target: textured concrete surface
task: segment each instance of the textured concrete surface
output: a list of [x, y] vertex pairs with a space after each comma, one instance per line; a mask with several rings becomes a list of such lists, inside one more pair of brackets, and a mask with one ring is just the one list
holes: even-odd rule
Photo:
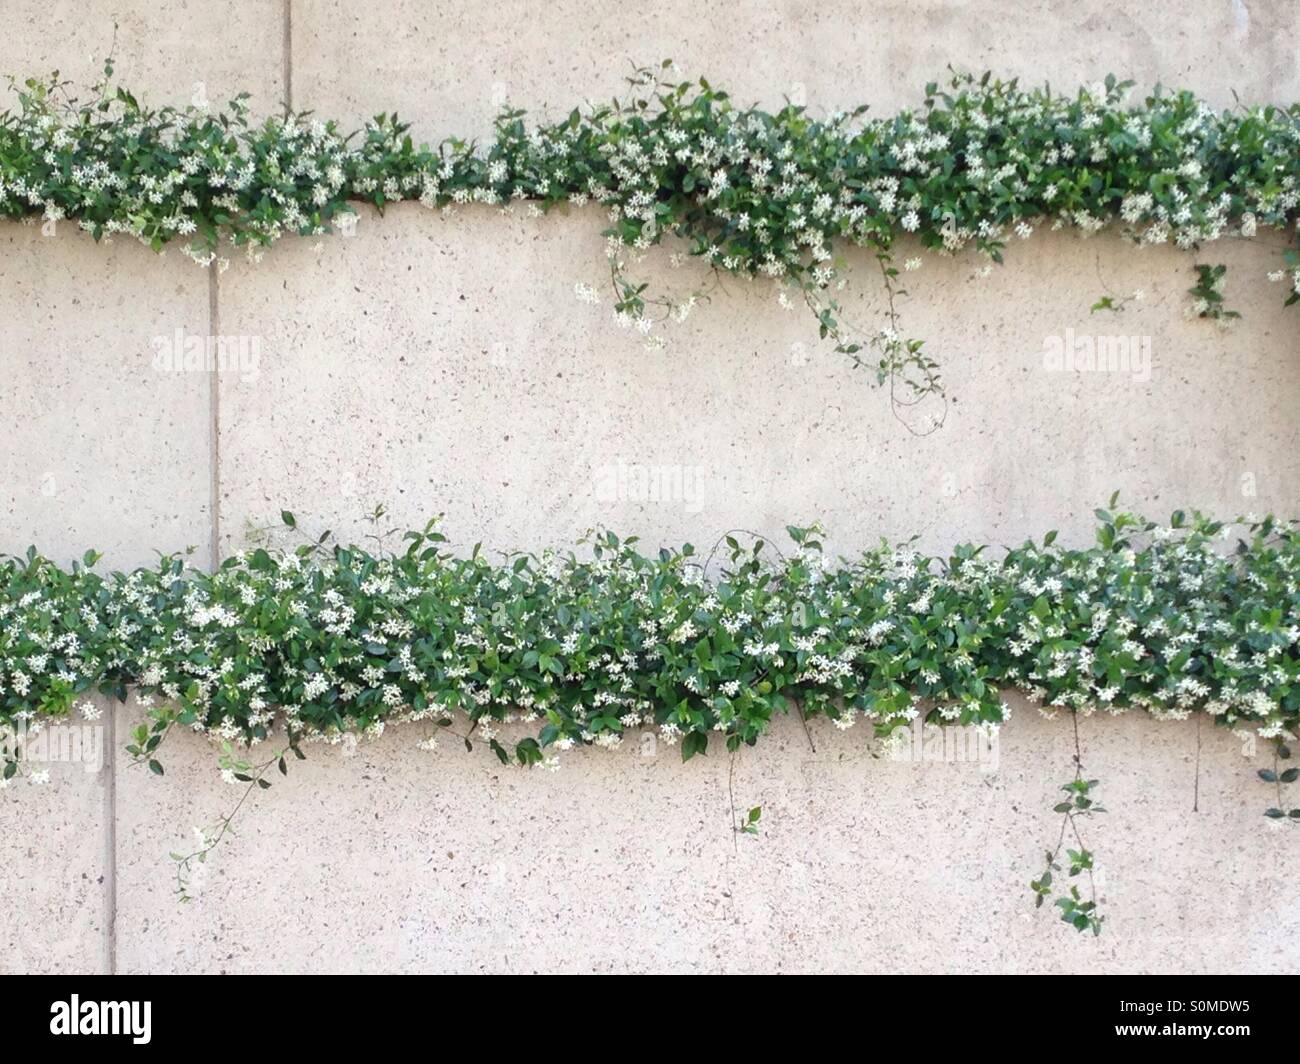
[[[0, 919], [0, 974], [105, 973], [112, 969], [112, 785], [109, 730], [112, 712], [106, 700], [94, 699], [105, 715], [93, 724], [77, 720], [70, 722], [79, 732], [74, 748], [71, 731], [54, 744], [28, 750], [36, 758], [25, 766], [32, 772], [49, 772], [49, 783], [34, 784], [21, 775], [0, 791], [0, 885], [5, 907]], [[95, 749], [104, 756], [98, 760], [90, 755]]]
[[[207, 102], [216, 107], [242, 91], [251, 94], [250, 107], [257, 114], [277, 113], [283, 108], [284, 72], [283, 34], [284, 8], [282, 0], [227, 0], [219, 5], [197, 0], [5, 0], [5, 33], [0, 39], [0, 87], [9, 75], [21, 82], [30, 76], [42, 77], [55, 70], [80, 89], [87, 89], [101, 77], [106, 56], [113, 55], [116, 81], [134, 91], [141, 102], [157, 106]], [[2, 107], [16, 106], [16, 100], [5, 98]]]
[[0, 317], [0, 423], [5, 429], [0, 451], [0, 552], [19, 553], [32, 544], [65, 564], [93, 547], [105, 553], [105, 566], [150, 564], [157, 548], [169, 551], [209, 545], [211, 480], [210, 381], [208, 373], [160, 371], [155, 365], [159, 338], [208, 334], [208, 278], [204, 272], [174, 254], [160, 258], [135, 243], [120, 241], [104, 248], [65, 223], [47, 238], [40, 227], [9, 224], [0, 229], [0, 287], [5, 311]]
[[[731, 762], [721, 751], [683, 765], [677, 749], [630, 740], [620, 751], [567, 754], [558, 773], [502, 767], [482, 746], [469, 755], [453, 740], [433, 754], [414, 749], [419, 732], [393, 730], [352, 757], [319, 747], [257, 799], [212, 861], [204, 888], [188, 906], [172, 901], [169, 853], [236, 801], [241, 790], [218, 781], [213, 750], [188, 735], [167, 748], [165, 779], [119, 767], [119, 968], [129, 972], [536, 971], [1117, 971], [1294, 971], [1300, 959], [1294, 937], [1300, 911], [1287, 884], [1296, 865], [1292, 833], [1271, 830], [1260, 813], [1270, 797], [1232, 735], [1205, 725], [1157, 723], [1136, 716], [1083, 722], [1086, 770], [1101, 781], [1106, 812], [1087, 827], [1085, 838], [1101, 860], [1108, 923], [1100, 939], [1079, 935], [1046, 910], [1035, 913], [1027, 886], [1060, 825], [1052, 810], [1058, 784], [1071, 777], [1072, 738], [1067, 722], [1043, 720], [1019, 703], [990, 776], [974, 764], [896, 763], [869, 758], [865, 728], [843, 733], [813, 721], [814, 752], [797, 719], [778, 722], [773, 735]], [[731, 826], [734, 809], [762, 806], [760, 837], [736, 837]]]
[[632, 68], [674, 58], [682, 77], [706, 76], [742, 101], [776, 105], [788, 96], [823, 111], [869, 103], [878, 113], [918, 104], [924, 82], [942, 77], [948, 68], [994, 72], [1067, 89], [1110, 72], [1134, 79], [1144, 91], [1156, 84], [1191, 86], [1221, 107], [1240, 100], [1289, 102], [1300, 95], [1300, 66], [1295, 47], [1300, 11], [1290, 0], [1201, 0], [1177, 4], [1145, 0], [1118, 6], [1099, 0], [1079, 0], [1066, 10], [1048, 0], [810, 0], [699, 2], [668, 0], [642, 7], [585, 4], [570, 0], [538, 5], [516, 0], [487, 5], [468, 0], [374, 0], [361, 6], [341, 0], [231, 0], [218, 6], [193, 0], [8, 0], [7, 34], [0, 42], [0, 74], [24, 78], [57, 70], [80, 85], [95, 81], [113, 44], [118, 78], [154, 102], [222, 101], [239, 91], [250, 92], [255, 113], [276, 112], [283, 104], [288, 69], [294, 104], [354, 123], [395, 107], [426, 140], [453, 134], [486, 134], [503, 101], [560, 116], [583, 99], [602, 100], [622, 90]]
[[[580, 305], [571, 291], [576, 280], [599, 284], [603, 260], [598, 211], [528, 220], [479, 209], [446, 218], [410, 204], [361, 221], [353, 238], [283, 247], [258, 266], [236, 265], [221, 279], [222, 331], [261, 337], [261, 372], [252, 384], [227, 373], [221, 380], [222, 539], [227, 549], [245, 542], [248, 526], [277, 522], [282, 507], [345, 536], [368, 533], [363, 514], [382, 501], [401, 528], [444, 510], [454, 543], [501, 548], [572, 540], [594, 524], [660, 542], [710, 544], [728, 528], [779, 536], [787, 522], [824, 521], [835, 548], [849, 550], [917, 532], [937, 551], [963, 538], [1004, 543], [1057, 528], [1068, 538], [1091, 541], [1092, 511], [1118, 489], [1126, 503], [1164, 518], [1175, 507], [1293, 513], [1300, 498], [1300, 362], [1280, 290], [1263, 279], [1277, 253], [1260, 243], [1224, 241], [1204, 257], [1229, 264], [1228, 297], [1245, 315], [1229, 333], [1183, 316], [1193, 257], [1166, 250], [1135, 251], [1118, 239], [1045, 234], [1010, 248], [1007, 265], [980, 279], [974, 260], [930, 258], [908, 279], [902, 319], [942, 360], [953, 401], [940, 431], [915, 437], [891, 414], [886, 395], [816, 338], [811, 314], [780, 309], [773, 286], [732, 281], [684, 324], [670, 326], [668, 350], [654, 353], [614, 324], [609, 308]], [[1066, 373], [1046, 369], [1047, 337], [1122, 334], [1150, 339], [1151, 372]], [[857, 257], [847, 302], [856, 321], [884, 320], [869, 262]], [[683, 292], [700, 279], [688, 266], [673, 272], [664, 251], [645, 260], [645, 276]], [[1147, 297], [1118, 314], [1089, 313], [1097, 297], [1141, 288]]]
[[[1009, 248], [1007, 265], [981, 280], [974, 259], [928, 260], [908, 281], [903, 322], [942, 359], [954, 401], [943, 430], [918, 439], [894, 419], [883, 396], [815, 341], [805, 313], [780, 310], [771, 287], [732, 281], [653, 354], [573, 295], [574, 282], [602, 283], [601, 217], [591, 210], [537, 220], [469, 210], [445, 219], [405, 205], [324, 246], [286, 242], [256, 267], [237, 261], [211, 295], [208, 276], [173, 253], [160, 259], [131, 244], [97, 248], [71, 228], [6, 227], [0, 236], [0, 551], [36, 544], [65, 562], [94, 545], [120, 566], [218, 537], [228, 550], [289, 507], [309, 526], [353, 537], [371, 532], [361, 514], [384, 501], [396, 526], [445, 510], [454, 542], [494, 549], [568, 541], [591, 525], [704, 546], [732, 526], [774, 535], [789, 521], [824, 520], [839, 551], [915, 532], [934, 550], [963, 538], [1008, 542], [1056, 526], [1068, 540], [1090, 537], [1091, 509], [1114, 491], [1154, 516], [1185, 506], [1295, 514], [1300, 497], [1300, 361], [1278, 287], [1262, 284], [1281, 239], [1219, 243], [1194, 256], [1049, 235]], [[1122, 718], [1086, 722], [1085, 757], [1110, 809], [1088, 836], [1104, 863], [1108, 930], [1097, 943], [1032, 910], [1025, 886], [1056, 826], [1049, 806], [1070, 769], [1069, 729], [1022, 711], [1005, 732], [997, 776], [966, 767], [867, 762], [864, 733], [814, 728], [817, 751], [790, 720], [757, 750], [680, 766], [676, 750], [575, 754], [558, 775], [501, 768], [486, 752], [421, 754], [401, 731], [347, 759], [321, 750], [251, 809], [192, 906], [174, 904], [169, 853], [234, 801], [205, 746], [185, 736], [170, 745], [164, 780], [117, 762], [113, 783], [56, 764], [51, 787], [10, 789], [0, 799], [3, 970], [752, 970], [1295, 971], [1300, 908], [1285, 890], [1297, 865], [1293, 832], [1270, 833], [1260, 812], [1270, 799], [1232, 737], [1210, 728]], [[119, 76], [158, 104], [251, 91], [258, 113], [292, 102], [351, 123], [395, 106], [422, 139], [486, 131], [505, 100], [556, 114], [619, 90], [629, 66], [674, 57], [684, 77], [703, 73], [744, 101], [804, 100], [816, 111], [869, 101], [878, 112], [918, 102], [921, 85], [952, 64], [1071, 87], [1109, 72], [1193, 88], [1214, 102], [1300, 99], [1300, 4], [1243, 0], [1124, 4], [1021, 2], [576, 5], [248, 0], [226, 4], [14, 0], [0, 45], [0, 71], [23, 77], [55, 67], [84, 84], [97, 76], [117, 14]], [[1044, 367], [1050, 337], [1149, 337], [1151, 373], [1059, 373]], [[159, 373], [156, 342], [178, 333], [256, 346], [255, 373]], [[1228, 263], [1228, 302], [1246, 315], [1228, 334], [1181, 316], [1193, 260]], [[883, 312], [870, 261], [854, 261], [852, 317], [874, 326]], [[654, 252], [643, 275], [682, 292], [700, 276]], [[735, 838], [728, 823], [734, 807], [764, 806], [762, 838]], [[1089, 314], [1095, 300], [1145, 290], [1121, 315]]]
[[978, 73], [987, 70], [1070, 91], [1109, 72], [1135, 80], [1144, 92], [1156, 84], [1193, 88], [1219, 106], [1241, 100], [1291, 102], [1300, 92], [1296, 47], [1300, 10], [1289, 0], [1198, 0], [1174, 4], [1151, 0], [1116, 5], [1105, 0], [1080, 0], [1065, 7], [1050, 0], [733, 0], [662, 0], [653, 4], [621, 6], [562, 0], [542, 5], [515, 0], [486, 5], [467, 0], [378, 0], [361, 6], [342, 0], [296, 0], [293, 4], [294, 103], [358, 121], [395, 108], [423, 139], [436, 139], [454, 132], [486, 134], [502, 100], [560, 118], [580, 99], [603, 101], [624, 90], [631, 70], [672, 58], [683, 78], [705, 77], [743, 102], [777, 106], [788, 96], [822, 112], [869, 103], [877, 114], [920, 104], [926, 81], [943, 79], [949, 67]]

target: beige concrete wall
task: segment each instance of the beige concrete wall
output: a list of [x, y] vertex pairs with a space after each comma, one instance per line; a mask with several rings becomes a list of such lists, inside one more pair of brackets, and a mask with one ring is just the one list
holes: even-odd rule
[[[599, 282], [603, 258], [596, 211], [533, 219], [467, 210], [447, 219], [404, 205], [323, 246], [286, 242], [257, 265], [238, 262], [216, 283], [178, 256], [13, 225], [0, 232], [0, 551], [36, 544], [66, 560], [95, 545], [116, 565], [146, 562], [154, 549], [232, 549], [285, 508], [345, 536], [368, 532], [361, 515], [382, 500], [399, 526], [444, 510], [453, 541], [492, 549], [566, 541], [595, 523], [658, 541], [709, 543], [732, 526], [776, 534], [789, 521], [823, 520], [837, 550], [916, 532], [936, 550], [964, 538], [1007, 542], [1054, 527], [1079, 540], [1110, 491], [1157, 515], [1179, 506], [1295, 514], [1300, 500], [1300, 371], [1294, 317], [1264, 278], [1280, 238], [1219, 243], [1196, 260], [1228, 263], [1228, 297], [1245, 318], [1228, 334], [1182, 316], [1192, 257], [1160, 249], [1135, 254], [1114, 238], [1039, 237], [1010, 249], [1007, 265], [981, 280], [972, 259], [930, 260], [910, 281], [904, 320], [942, 359], [955, 401], [942, 431], [917, 439], [893, 420], [883, 395], [815, 342], [805, 315], [781, 310], [770, 287], [733, 282], [651, 355], [571, 292], [575, 281]], [[680, 766], [673, 752], [573, 756], [557, 776], [502, 769], [487, 756], [423, 755], [400, 733], [350, 759], [320, 755], [260, 801], [192, 907], [174, 906], [167, 853], [231, 801], [201, 743], [176, 741], [161, 781], [120, 764], [100, 778], [56, 770], [51, 787], [0, 794], [0, 879], [17, 904], [0, 920], [6, 966], [22, 969], [206, 970], [943, 968], [1054, 970], [1295, 969], [1298, 905], [1281, 892], [1297, 861], [1291, 834], [1266, 831], [1261, 788], [1232, 738], [1203, 725], [1103, 719], [1086, 726], [1086, 748], [1112, 812], [1096, 827], [1112, 924], [1096, 944], [1031, 911], [1025, 886], [1050, 830], [1052, 791], [1069, 773], [1068, 729], [1021, 712], [1005, 733], [1001, 771], [865, 763], [865, 733], [818, 734], [815, 755], [796, 723], [736, 761], [736, 804], [764, 804], [763, 838], [731, 838], [724, 758]], [[502, 99], [566, 112], [577, 99], [608, 97], [630, 63], [671, 58], [749, 101], [802, 95], [815, 108], [907, 105], [949, 64], [1071, 85], [1114, 73], [1193, 88], [1215, 102], [1300, 99], [1300, 4], [1238, 0], [1186, 3], [862, 2], [615, 5], [323, 0], [100, 4], [19, 1], [0, 47], [0, 72], [95, 75], [118, 12], [118, 73], [158, 103], [251, 90], [262, 113], [292, 103], [351, 121], [396, 106], [422, 138], [485, 130]], [[1067, 332], [1150, 336], [1151, 378], [1045, 371], [1044, 343]], [[257, 342], [256, 375], [164, 374], [152, 368], [155, 339], [178, 331]], [[685, 477], [690, 489], [665, 502], [606, 496], [620, 465]], [[881, 297], [862, 261], [847, 301], [858, 320], [876, 319]], [[1116, 317], [1088, 313], [1098, 296], [1141, 288], [1148, 298]], [[646, 276], [682, 288], [690, 278], [652, 255]]]
[[[1081, 935], [1033, 906], [1027, 886], [1060, 826], [1050, 807], [1071, 772], [1072, 734], [1066, 721], [1046, 722], [1017, 699], [991, 774], [974, 764], [898, 763], [870, 758], [865, 727], [843, 733], [814, 720], [807, 736], [796, 718], [780, 720], [769, 738], [731, 760], [723, 753], [682, 764], [678, 750], [632, 737], [619, 751], [590, 750], [565, 757], [558, 773], [503, 767], [481, 746], [471, 756], [450, 741], [434, 754], [414, 749], [419, 736], [394, 730], [351, 756], [318, 747], [256, 801], [191, 904], [175, 905], [166, 853], [235, 800], [239, 790], [216, 783], [213, 753], [194, 744], [170, 750], [165, 780], [118, 763], [117, 951], [121, 971], [661, 971], [1294, 971], [1300, 911], [1289, 884], [1296, 862], [1290, 831], [1269, 831], [1261, 814], [1268, 797], [1234, 736], [1205, 724], [1158, 724], [1136, 716], [1083, 722], [1087, 771], [1101, 778], [1106, 809], [1085, 835], [1102, 860], [1107, 925], [1099, 939]], [[760, 837], [735, 836], [731, 796], [738, 814], [761, 805]]]
[[0, 895], [4, 901], [0, 919], [0, 973], [98, 973], [116, 970], [113, 925], [115, 906], [115, 779], [109, 755], [112, 744], [112, 715], [105, 715], [101, 723], [78, 725], [78, 747], [59, 741], [58, 753], [30, 766], [36, 772], [48, 772], [50, 782], [40, 785], [17, 779], [0, 792]]

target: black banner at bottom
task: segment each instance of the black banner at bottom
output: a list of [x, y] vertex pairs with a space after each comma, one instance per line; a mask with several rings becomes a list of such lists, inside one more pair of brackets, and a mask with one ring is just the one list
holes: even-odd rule
[[680, 1041], [683, 1025], [694, 1029], [687, 1044], [700, 1048], [712, 1042], [733, 1053], [758, 1034], [767, 1044], [783, 1025], [804, 1042], [845, 1038], [844, 1021], [865, 1020], [878, 1037], [914, 1039], [928, 1051], [940, 1046], [1024, 1049], [1159, 1046], [1182, 1051], [1199, 1044], [1217, 1052], [1285, 1046], [1294, 1029], [1296, 985], [1289, 976], [866, 976], [814, 987], [759, 991], [737, 987], [728, 992], [643, 991], [632, 999], [627, 989], [569, 990], [561, 996], [529, 995], [527, 1001], [485, 1001], [481, 988], [435, 976], [19, 976], [0, 981], [5, 1003], [4, 1047], [10, 1052], [55, 1047], [58, 1043], [144, 1050], [207, 1047], [228, 1039], [249, 1049], [291, 1045], [295, 1051], [370, 1049], [428, 1026], [451, 1033], [467, 1018], [476, 1032], [494, 1026], [490, 1014], [499, 1009], [509, 1017], [499, 1030], [507, 1044], [526, 1046], [528, 1034], [597, 1022], [627, 1022], [649, 1007], [668, 1037]]

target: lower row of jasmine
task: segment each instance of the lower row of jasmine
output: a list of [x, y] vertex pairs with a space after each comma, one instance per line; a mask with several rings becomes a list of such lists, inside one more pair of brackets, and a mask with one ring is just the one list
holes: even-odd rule
[[[609, 532], [590, 537], [577, 552], [508, 555], [501, 563], [449, 551], [435, 521], [406, 535], [403, 550], [375, 553], [321, 539], [293, 549], [261, 547], [232, 556], [214, 573], [188, 569], [177, 555], [152, 568], [101, 575], [94, 554], [66, 569], [35, 553], [0, 559], [0, 725], [28, 727], [75, 713], [98, 714], [86, 696], [96, 691], [138, 698], [150, 716], [131, 747], [149, 758], [171, 728], [188, 728], [227, 743], [258, 745], [281, 725], [292, 742], [353, 743], [399, 721], [421, 725], [419, 745], [434, 749], [458, 713], [469, 718], [466, 740], [487, 742], [502, 759], [557, 766], [560, 754], [579, 745], [618, 746], [629, 729], [650, 728], [689, 759], [715, 741], [732, 750], [761, 738], [774, 714], [794, 707], [847, 729], [862, 719], [882, 738], [920, 718], [994, 730], [1008, 718], [1002, 690], [1021, 689], [1047, 712], [1142, 709], [1166, 719], [1204, 711], [1225, 724], [1280, 743], [1300, 723], [1300, 526], [1267, 518], [1228, 523], [1177, 512], [1166, 526], [1100, 509], [1096, 544], [1083, 550], [1060, 546], [1054, 533], [998, 554], [967, 544], [940, 558], [886, 543], [853, 559], [833, 560], [822, 551], [821, 529], [789, 527], [790, 546], [726, 537], [704, 558], [690, 546], [648, 555]], [[509, 751], [499, 740], [504, 723], [533, 726]]]

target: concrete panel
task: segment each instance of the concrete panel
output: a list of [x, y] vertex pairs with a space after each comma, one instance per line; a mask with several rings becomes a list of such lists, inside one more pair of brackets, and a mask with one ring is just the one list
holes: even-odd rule
[[[0, 792], [0, 891], [5, 901], [0, 913], [0, 974], [97, 974], [109, 971], [111, 952], [111, 755], [108, 712], [95, 722], [73, 719], [33, 740], [27, 767], [33, 773], [48, 772], [49, 782], [36, 785], [20, 775]], [[97, 697], [90, 700], [104, 712], [109, 702]]]
[[[56, 70], [83, 89], [98, 81], [114, 40], [114, 22], [117, 26], [115, 59], [116, 81], [132, 90], [143, 103], [180, 106], [205, 99], [216, 107], [240, 92], [251, 93], [250, 107], [258, 114], [278, 113], [283, 107], [283, 0], [225, 0], [220, 4], [197, 0], [5, 0], [5, 33], [0, 40], [0, 87], [6, 75], [21, 81]], [[5, 97], [3, 108], [17, 103]]]
[[[34, 226], [0, 230], [0, 551], [35, 544], [65, 562], [96, 546], [117, 566], [195, 544], [204, 563], [214, 517], [230, 550], [289, 507], [307, 527], [357, 539], [373, 531], [361, 515], [383, 500], [394, 528], [445, 510], [454, 543], [498, 549], [568, 542], [592, 525], [707, 549], [729, 527], [776, 536], [787, 522], [823, 520], [838, 551], [915, 533], [938, 551], [963, 538], [1005, 543], [1055, 527], [1079, 543], [1111, 490], [1156, 517], [1183, 506], [1295, 515], [1300, 494], [1300, 362], [1280, 287], [1262, 284], [1281, 238], [1137, 254], [1114, 238], [1034, 237], [984, 279], [974, 259], [930, 260], [907, 279], [904, 325], [942, 359], [954, 401], [942, 430], [918, 439], [891, 415], [885, 397], [814, 340], [807, 314], [779, 309], [771, 286], [731, 280], [654, 354], [572, 293], [575, 282], [602, 284], [602, 218], [592, 209], [540, 220], [479, 210], [444, 218], [407, 206], [364, 219], [353, 239], [285, 242], [256, 267], [239, 261], [219, 282], [220, 334], [254, 359], [219, 378], [221, 514], [210, 514], [212, 375], [155, 368], [159, 348], [209, 334], [209, 276], [173, 252], [162, 259], [123, 241], [104, 249], [64, 224], [48, 239]], [[16, 786], [0, 794], [1, 971], [128, 971], [756, 970], [1295, 971], [1300, 961], [1295, 849], [1259, 815], [1271, 799], [1233, 737], [1207, 723], [1157, 724], [1135, 716], [1084, 722], [1085, 761], [1109, 810], [1088, 836], [1103, 863], [1108, 929], [1096, 942], [1033, 910], [1026, 886], [1057, 826], [1049, 808], [1070, 770], [1070, 729], [1018, 705], [992, 777], [971, 766], [871, 761], [864, 734], [784, 720], [758, 749], [689, 763], [661, 745], [570, 755], [559, 774], [502, 768], [486, 751], [422, 753], [402, 728], [350, 758], [317, 748], [242, 819], [192, 906], [175, 905], [168, 855], [239, 796], [216, 778], [214, 753], [188, 735], [168, 742], [165, 779], [118, 762], [115, 817], [106, 776], [56, 762], [49, 787]], [[656, 4], [651, 7], [292, 0], [294, 103], [352, 123], [396, 106], [422, 138], [482, 132], [505, 99], [558, 117], [580, 99], [616, 93], [628, 64], [664, 58], [768, 106], [791, 94], [819, 110], [870, 101], [878, 113], [911, 104], [948, 63], [1072, 87], [1108, 72], [1191, 87], [1214, 102], [1300, 99], [1300, 6], [1284, 0], [1208, 0], [1184, 5], [1021, 2]], [[280, 107], [284, 4], [14, 2], [0, 48], [0, 71], [23, 76], [56, 66], [82, 84], [96, 77], [118, 13], [118, 76], [159, 104], [251, 90], [256, 112]], [[1065, 373], [1045, 364], [1051, 338], [1149, 338], [1151, 372]], [[1227, 299], [1246, 316], [1228, 333], [1182, 316], [1193, 261], [1228, 263]], [[847, 301], [852, 318], [873, 327], [884, 313], [871, 262], [857, 257]], [[700, 278], [692, 266], [668, 270], [665, 249], [646, 260], [645, 278], [681, 292]], [[761, 838], [735, 837], [731, 815], [762, 804]], [[1097, 297], [1146, 291], [1119, 316], [1088, 312]]]
[[[778, 721], [773, 735], [731, 761], [720, 750], [683, 766], [676, 749], [632, 739], [618, 750], [567, 754], [558, 773], [502, 767], [484, 748], [467, 755], [453, 739], [433, 755], [414, 749], [419, 730], [395, 728], [351, 757], [317, 747], [245, 813], [191, 905], [172, 901], [168, 852], [238, 798], [238, 789], [219, 783], [213, 750], [189, 735], [168, 746], [166, 779], [120, 770], [119, 956], [121, 970], [131, 972], [535, 971], [891, 971], [1292, 971], [1300, 960], [1293, 935], [1300, 907], [1286, 887], [1297, 859], [1260, 813], [1270, 799], [1234, 736], [1206, 725], [1159, 723], [1137, 716], [1083, 722], [1085, 762], [1109, 811], [1089, 825], [1086, 838], [1101, 860], [1108, 925], [1097, 940], [1034, 908], [1026, 886], [1059, 826], [1051, 808], [1058, 783], [1070, 778], [1073, 743], [1067, 721], [1046, 721], [1018, 701], [992, 775], [969, 763], [898, 763], [870, 758], [865, 727], [842, 733], [814, 721], [810, 740], [795, 718]], [[737, 837], [731, 828], [734, 808], [763, 807], [760, 837]]]
[[778, 106], [787, 95], [824, 112], [869, 103], [878, 114], [920, 104], [925, 82], [942, 79], [948, 69], [994, 72], [1071, 91], [1110, 72], [1134, 79], [1145, 90], [1156, 84], [1193, 87], [1217, 106], [1231, 106], [1235, 93], [1248, 102], [1291, 102], [1297, 94], [1296, 6], [1288, 0], [1204, 0], [1174, 4], [1150, 0], [1118, 5], [1100, 0], [1082, 0], [1064, 7], [1049, 0], [951, 0], [919, 3], [908, 0], [730, 0], [726, 3], [670, 0], [638, 6], [558, 1], [543, 5], [514, 0], [488, 5], [466, 0], [378, 0], [361, 6], [341, 0], [293, 0], [294, 93], [296, 104], [356, 122], [393, 108], [414, 124], [419, 138], [486, 134], [503, 100], [560, 118], [582, 99], [602, 101], [623, 90], [631, 68], [673, 58], [684, 78], [705, 77], [743, 102]]
[[[1300, 365], [1279, 287], [1263, 281], [1276, 253], [1263, 244], [1223, 241], [1202, 258], [1229, 263], [1228, 296], [1246, 315], [1230, 332], [1183, 316], [1193, 257], [1165, 250], [1135, 251], [1116, 238], [1035, 237], [1008, 250], [1008, 264], [981, 279], [971, 258], [932, 258], [908, 279], [903, 323], [942, 358], [953, 401], [942, 429], [918, 438], [891, 414], [886, 395], [817, 339], [810, 313], [781, 310], [772, 285], [732, 280], [684, 324], [670, 326], [668, 349], [656, 353], [616, 326], [608, 309], [578, 303], [573, 282], [600, 283], [603, 258], [597, 211], [546, 219], [506, 218], [485, 209], [444, 218], [408, 204], [317, 250], [288, 244], [256, 267], [234, 266], [221, 281], [223, 331], [259, 337], [262, 355], [256, 380], [222, 376], [222, 525], [227, 549], [244, 543], [248, 525], [276, 522], [283, 507], [348, 537], [373, 531], [361, 517], [381, 500], [402, 528], [445, 510], [454, 543], [500, 549], [569, 542], [595, 524], [660, 543], [709, 545], [731, 527], [779, 537], [786, 523], [822, 520], [845, 551], [918, 532], [937, 551], [965, 538], [1003, 543], [1058, 527], [1066, 537], [1091, 541], [1092, 511], [1118, 489], [1128, 504], [1165, 517], [1174, 507], [1292, 513], [1300, 496], [1300, 427], [1291, 413], [1300, 397]], [[1058, 372], [1046, 360], [1048, 337], [1144, 336], [1150, 344], [1150, 372]], [[859, 257], [847, 303], [856, 321], [884, 323], [870, 264]], [[646, 277], [681, 292], [694, 283], [690, 269], [670, 270], [665, 250], [646, 259]], [[1118, 314], [1089, 313], [1098, 296], [1143, 287], [1147, 297]]]
[[104, 567], [149, 564], [156, 552], [199, 546], [206, 565], [210, 538], [210, 374], [165, 367], [184, 364], [156, 359], [159, 353], [185, 347], [175, 338], [208, 336], [208, 274], [177, 254], [160, 257], [140, 246], [120, 240], [110, 247], [95, 246], [89, 236], [64, 223], [48, 238], [38, 226], [8, 225], [0, 233], [0, 299], [7, 310], [0, 318], [0, 423], [5, 429], [0, 452], [0, 550], [19, 553], [30, 544], [65, 564], [93, 547], [105, 553]]

